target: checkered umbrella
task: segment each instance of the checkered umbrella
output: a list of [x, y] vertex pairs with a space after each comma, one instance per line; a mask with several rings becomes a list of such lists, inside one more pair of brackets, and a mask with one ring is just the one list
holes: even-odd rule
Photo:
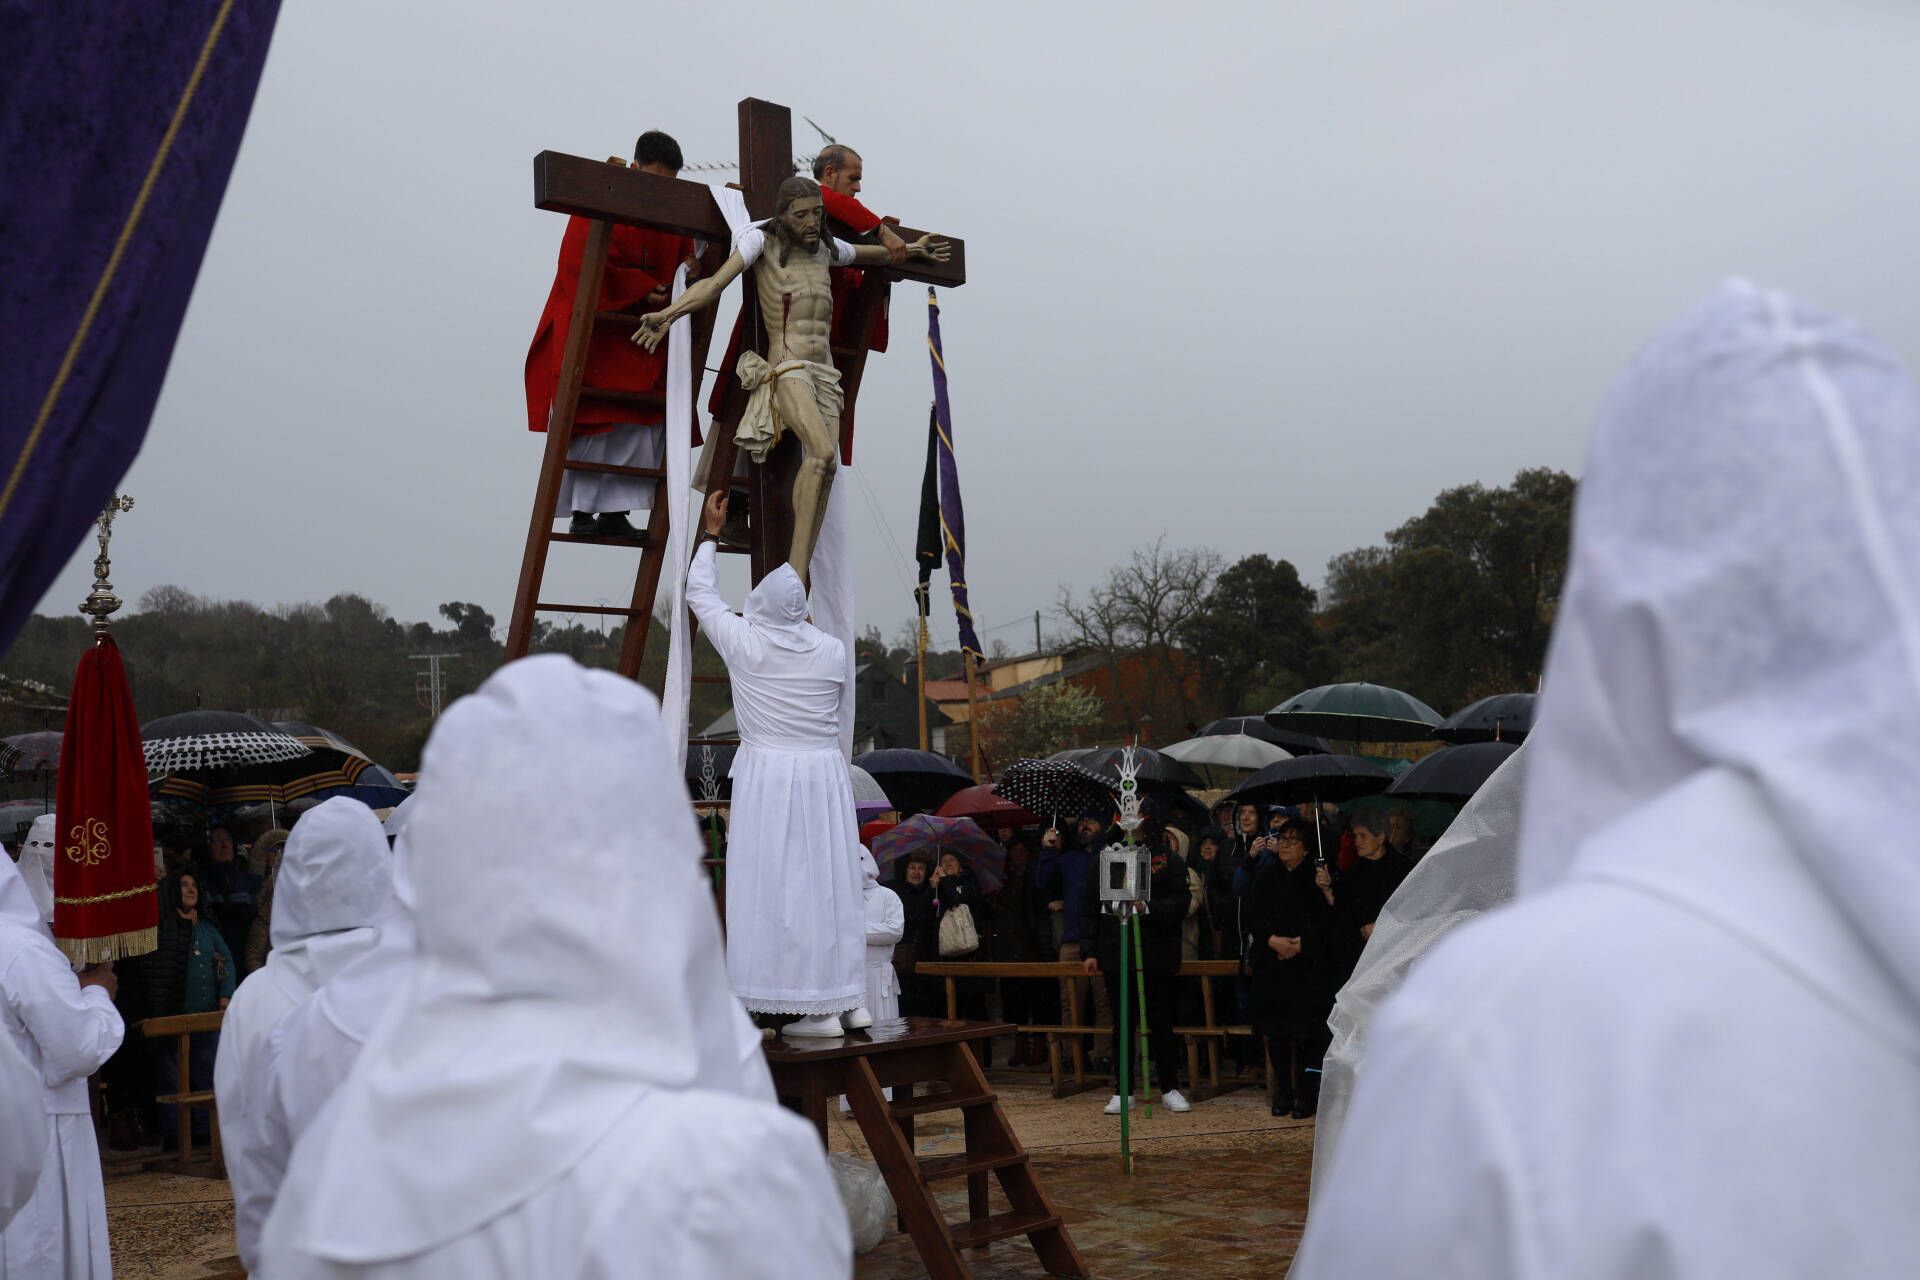
[[198, 710], [154, 719], [141, 727], [146, 766], [150, 774], [223, 771], [280, 764], [310, 756], [310, 749], [292, 736], [253, 716], [233, 712]]

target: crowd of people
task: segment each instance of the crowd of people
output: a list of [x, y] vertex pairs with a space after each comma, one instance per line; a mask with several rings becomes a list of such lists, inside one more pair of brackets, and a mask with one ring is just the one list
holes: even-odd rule
[[[1136, 838], [1150, 848], [1149, 910], [1140, 923], [1151, 1076], [1170, 1110], [1185, 1111], [1190, 1105], [1181, 1088], [1181, 1050], [1173, 1028], [1202, 1022], [1200, 982], [1220, 982], [1219, 999], [1254, 1036], [1229, 1038], [1228, 1051], [1243, 1070], [1256, 1070], [1263, 1047], [1274, 1068], [1273, 1114], [1302, 1118], [1314, 1114], [1328, 1013], [1386, 901], [1423, 851], [1404, 807], [1262, 806], [1224, 801], [1203, 817], [1161, 812], [1149, 799]], [[1106, 1034], [1086, 1037], [1096, 1071], [1114, 1071], [1112, 1036], [1121, 970], [1117, 922], [1100, 908], [1094, 869], [1101, 849], [1123, 840], [1111, 811], [1092, 810], [1070, 825], [1006, 832], [1004, 882], [990, 894], [953, 850], [917, 849], [891, 864], [885, 884], [903, 904], [905, 927], [894, 952], [902, 1011], [908, 1015], [945, 1016], [945, 981], [916, 973], [916, 962], [943, 960], [1010, 962], [1056, 961], [1084, 966], [1084, 975], [1048, 983], [1031, 979], [957, 979], [956, 998], [961, 1017], [996, 1016], [1020, 1026], [1062, 1026], [1069, 1007]], [[944, 916], [965, 906], [978, 932], [978, 948], [963, 956], [941, 955], [939, 930]], [[1235, 960], [1239, 977], [1177, 979], [1182, 961]], [[1033, 1065], [1046, 1060], [1042, 1036], [1022, 1033], [1013, 1039], [1009, 1066]], [[1116, 1088], [1107, 1108], [1116, 1114], [1123, 1104]]]

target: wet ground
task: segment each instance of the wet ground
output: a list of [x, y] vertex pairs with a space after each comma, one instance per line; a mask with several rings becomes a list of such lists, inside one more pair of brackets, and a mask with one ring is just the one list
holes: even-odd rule
[[[1242, 1089], [1199, 1104], [1182, 1116], [1155, 1105], [1151, 1118], [1137, 1114], [1131, 1126], [1135, 1173], [1123, 1178], [1118, 1160], [1118, 1118], [1101, 1115], [1104, 1091], [1056, 1100], [1034, 1077], [995, 1072], [994, 1083], [1016, 1131], [1035, 1157], [1034, 1167], [1093, 1276], [1111, 1280], [1169, 1276], [1234, 1278], [1284, 1274], [1303, 1228], [1312, 1146], [1312, 1121], [1273, 1120], [1258, 1088]], [[225, 1181], [141, 1171], [124, 1166], [109, 1169], [107, 1187], [116, 1276], [123, 1280], [200, 1280], [240, 1276], [232, 1238], [232, 1207]], [[909, 1238], [897, 1233], [856, 1261], [856, 1280], [904, 1280], [925, 1274]], [[1025, 1240], [1010, 1240], [967, 1255], [977, 1280], [1040, 1276], [1040, 1268]], [[924, 1117], [919, 1124], [919, 1148], [926, 1154], [958, 1152], [962, 1145], [955, 1112]], [[851, 1119], [833, 1117], [831, 1149], [862, 1154], [865, 1148]], [[966, 1217], [964, 1183], [941, 1194], [951, 1220]], [[1007, 1208], [996, 1184], [993, 1211]]]

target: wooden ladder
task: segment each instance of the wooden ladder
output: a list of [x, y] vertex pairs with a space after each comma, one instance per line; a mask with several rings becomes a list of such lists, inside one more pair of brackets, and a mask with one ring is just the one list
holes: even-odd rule
[[[848, 1062], [846, 1097], [896, 1202], [901, 1227], [912, 1236], [933, 1280], [967, 1280], [973, 1274], [960, 1253], [1015, 1236], [1026, 1236], [1048, 1275], [1081, 1277], [1087, 1273], [1062, 1219], [1033, 1174], [1030, 1155], [1021, 1144], [967, 1042], [943, 1045], [944, 1069], [935, 1074], [948, 1088], [916, 1097], [903, 1096], [887, 1100], [876, 1064], [885, 1065], [885, 1059], [862, 1056]], [[966, 1148], [959, 1154], [924, 1158], [915, 1152], [914, 1125], [917, 1116], [956, 1109], [962, 1113]], [[935, 1198], [934, 1183], [959, 1177], [967, 1181], [969, 1212], [965, 1221], [949, 1223]], [[998, 1181], [1011, 1207], [1003, 1213], [990, 1213], [988, 1175]]]

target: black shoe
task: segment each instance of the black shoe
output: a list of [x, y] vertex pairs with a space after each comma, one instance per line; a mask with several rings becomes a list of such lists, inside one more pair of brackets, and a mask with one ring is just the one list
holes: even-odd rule
[[1270, 1114], [1276, 1118], [1287, 1117], [1293, 1110], [1293, 1104], [1289, 1101], [1283, 1101], [1279, 1099], [1274, 1099], [1271, 1104]]
[[596, 531], [596, 518], [592, 513], [575, 511], [571, 517], [568, 533], [575, 536], [592, 536]]
[[627, 512], [602, 512], [596, 518], [593, 531], [596, 535], [606, 537], [642, 537], [645, 531], [629, 523]]
[[1290, 1118], [1298, 1120], [1309, 1118], [1315, 1115], [1317, 1108], [1313, 1106], [1301, 1105], [1293, 1107], [1290, 1113]]

